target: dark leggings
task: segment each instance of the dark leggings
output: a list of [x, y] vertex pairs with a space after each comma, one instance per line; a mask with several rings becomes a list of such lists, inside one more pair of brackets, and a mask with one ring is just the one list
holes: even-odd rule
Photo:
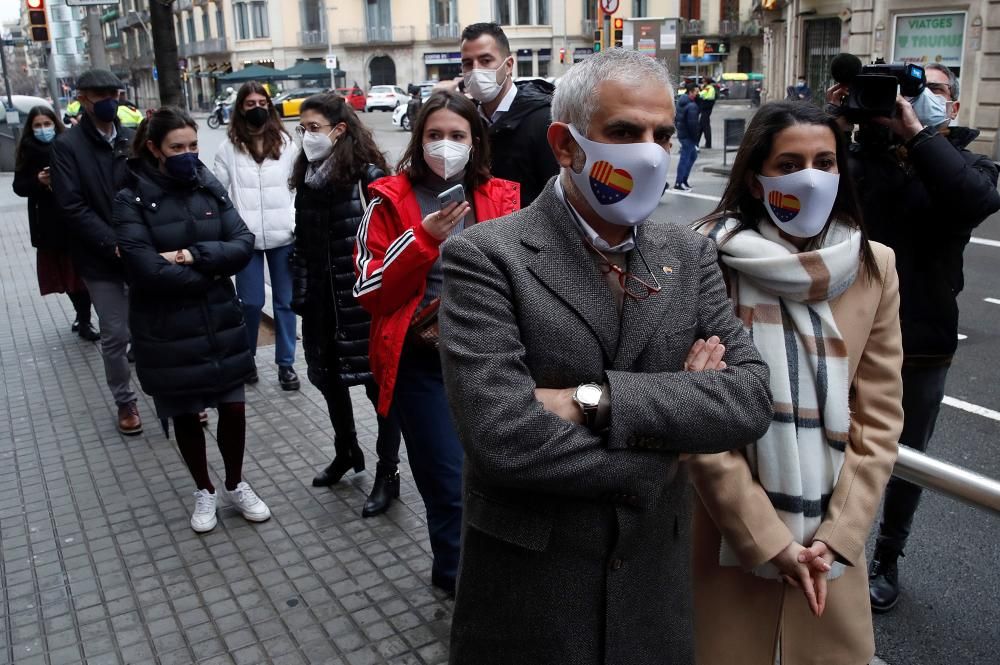
[[[218, 404], [219, 421], [217, 431], [217, 443], [225, 464], [225, 485], [227, 490], [233, 491], [241, 481], [241, 473], [245, 447], [245, 437], [246, 427], [244, 402]], [[199, 490], [206, 489], [214, 493], [215, 489], [209, 477], [207, 461], [204, 429], [197, 413], [179, 415], [173, 418], [176, 438], [181, 454], [190, 471]]]
[[84, 290], [75, 292], [71, 292], [67, 294], [73, 305], [76, 315], [77, 321], [82, 325], [90, 324], [91, 318], [91, 301], [88, 290]]

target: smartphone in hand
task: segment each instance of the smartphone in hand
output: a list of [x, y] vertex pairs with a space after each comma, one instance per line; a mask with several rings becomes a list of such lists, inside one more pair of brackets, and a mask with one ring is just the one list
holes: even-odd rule
[[453, 203], [460, 203], [465, 201], [465, 194], [463, 184], [457, 184], [438, 195], [439, 206], [442, 209]]

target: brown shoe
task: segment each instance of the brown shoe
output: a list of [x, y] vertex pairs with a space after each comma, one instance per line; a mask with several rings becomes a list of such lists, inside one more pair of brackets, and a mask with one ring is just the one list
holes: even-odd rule
[[132, 402], [118, 407], [118, 429], [123, 434], [131, 436], [142, 434], [142, 422], [138, 411], [136, 402]]

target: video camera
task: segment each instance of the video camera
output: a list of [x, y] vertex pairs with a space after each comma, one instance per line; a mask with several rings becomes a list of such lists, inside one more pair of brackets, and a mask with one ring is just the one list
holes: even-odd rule
[[904, 97], [912, 99], [920, 95], [926, 86], [926, 75], [923, 67], [915, 64], [886, 64], [881, 58], [872, 64], [863, 65], [858, 57], [846, 52], [836, 56], [831, 63], [831, 76], [839, 83], [848, 85], [848, 93], [840, 107], [840, 112], [850, 123], [859, 124], [878, 116], [891, 118], [895, 116], [897, 92]]

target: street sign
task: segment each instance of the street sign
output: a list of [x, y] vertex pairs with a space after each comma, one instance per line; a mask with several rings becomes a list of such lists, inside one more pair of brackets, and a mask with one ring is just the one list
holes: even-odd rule
[[338, 61], [337, 56], [333, 55], [326, 55], [326, 67], [329, 69], [334, 70], [338, 68]]
[[68, 6], [89, 6], [112, 5], [117, 5], [118, 3], [114, 2], [110, 2], [107, 0], [65, 0], [65, 4]]
[[619, 0], [600, 0], [600, 6], [604, 13], [608, 14], [612, 14], [616, 13], [619, 8], [620, 4]]

